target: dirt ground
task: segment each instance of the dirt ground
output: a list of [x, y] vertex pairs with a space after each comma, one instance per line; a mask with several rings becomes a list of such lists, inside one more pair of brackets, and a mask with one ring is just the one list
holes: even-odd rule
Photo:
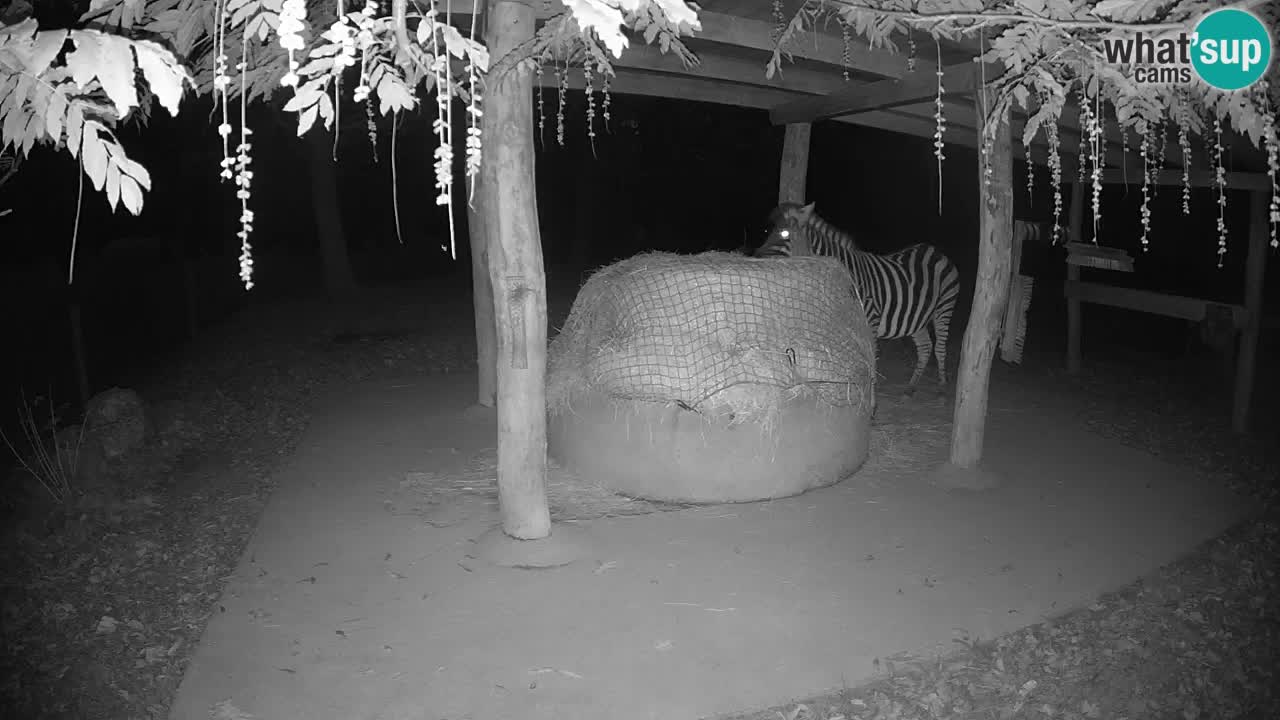
[[[0, 653], [4, 718], [166, 718], [183, 673], [210, 617], [223, 613], [222, 592], [275, 485], [275, 476], [309, 424], [317, 397], [353, 381], [467, 371], [474, 367], [470, 309], [465, 297], [391, 291], [368, 293], [359, 304], [336, 309], [323, 302], [283, 302], [217, 328], [174, 360], [168, 373], [138, 387], [155, 409], [160, 434], [150, 451], [136, 458], [114, 489], [85, 497], [73, 508], [46, 508], [12, 494], [8, 505]], [[1004, 387], [1029, 387], [1097, 432], [1199, 472], [1219, 484], [1250, 495], [1262, 513], [1172, 564], [1074, 613], [1001, 637], [961, 638], [947, 656], [882, 658], [875, 682], [734, 717], [908, 718], [973, 717], [1187, 718], [1280, 716], [1272, 670], [1277, 666], [1277, 561], [1280, 545], [1273, 503], [1276, 466], [1274, 429], [1239, 438], [1226, 431], [1224, 411], [1156, 362], [1092, 362], [1088, 374], [1073, 379], [1057, 371], [1057, 355], [1033, 351], [1022, 367], [994, 371]], [[889, 406], [877, 422], [910, 432], [883, 430], [872, 460], [908, 468], [934, 462], [945, 446], [950, 418], [945, 401], [926, 398], [910, 405]], [[907, 350], [883, 348], [882, 371], [899, 382]]]

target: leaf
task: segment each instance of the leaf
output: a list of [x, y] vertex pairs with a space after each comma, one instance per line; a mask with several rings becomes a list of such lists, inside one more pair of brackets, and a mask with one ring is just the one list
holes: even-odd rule
[[318, 101], [319, 97], [324, 95], [323, 90], [315, 85], [314, 81], [308, 83], [297, 89], [294, 95], [285, 105], [283, 109], [290, 112], [297, 112], [310, 106]]
[[16, 87], [10, 91], [9, 97], [6, 98], [6, 103], [9, 107], [11, 112], [15, 112], [21, 110], [26, 103], [28, 95], [36, 81], [36, 77], [22, 73], [17, 80]]
[[25, 70], [35, 75], [43, 74], [49, 67], [60, 51], [70, 33], [65, 30], [42, 31], [36, 34], [29, 53], [22, 57], [25, 65]]
[[41, 129], [39, 119], [36, 115], [32, 114], [27, 116], [25, 125], [22, 131], [23, 143], [23, 154], [28, 156], [37, 138], [39, 138]]
[[34, 18], [29, 17], [13, 25], [0, 25], [0, 47], [15, 47], [21, 44], [29, 42], [38, 30], [38, 24]]
[[318, 113], [318, 103], [312, 105], [302, 112], [299, 116], [297, 132], [297, 136], [301, 137], [311, 128], [315, 121]]
[[104, 169], [105, 179], [105, 189], [109, 205], [114, 211], [118, 203], [120, 190], [120, 174], [117, 172], [113, 172], [114, 169], [108, 161], [108, 166]]
[[646, 44], [652, 44], [654, 39], [657, 37], [658, 33], [661, 28], [655, 24], [651, 24], [644, 29], [643, 37], [644, 37]]
[[75, 46], [75, 50], [67, 54], [65, 63], [70, 72], [73, 80], [82, 91], [96, 76], [97, 70], [102, 61], [102, 55], [98, 38], [90, 31], [71, 32], [71, 39]]
[[333, 68], [334, 64], [333, 58], [329, 57], [320, 57], [311, 60], [299, 68], [298, 74], [303, 77], [309, 77], [323, 72], [327, 72]]
[[89, 176], [96, 190], [102, 190], [106, 177], [108, 162], [107, 150], [103, 141], [99, 135], [99, 129], [104, 129], [102, 125], [96, 121], [85, 121], [84, 129], [81, 158], [85, 173]]
[[455, 27], [445, 24], [441, 24], [440, 26], [444, 43], [449, 53], [459, 59], [465, 58], [467, 51], [468, 40], [461, 35]]
[[1179, 0], [1102, 0], [1089, 11], [1095, 16], [1120, 22], [1131, 23], [1151, 19], [1162, 13], [1166, 6], [1175, 4]]
[[251, 37], [256, 35], [261, 42], [266, 42], [269, 36], [271, 31], [279, 26], [280, 19], [278, 14], [265, 11], [251, 18], [247, 26], [245, 32]]
[[126, 209], [132, 214], [136, 216], [140, 215], [143, 205], [143, 188], [150, 189], [150, 177], [145, 168], [138, 163], [128, 158], [122, 158], [123, 166], [121, 170], [128, 173], [121, 176], [120, 187], [120, 198]]
[[96, 72], [98, 80], [107, 96], [115, 106], [121, 119], [128, 115], [131, 109], [138, 105], [138, 98], [134, 80], [134, 72], [135, 66], [131, 41], [117, 36], [103, 35], [99, 39], [99, 44], [101, 61]]
[[45, 114], [46, 134], [57, 144], [61, 139], [68, 102], [65, 95], [60, 88], [55, 88], [50, 97], [48, 107]]
[[11, 143], [15, 143], [23, 137], [22, 129], [25, 127], [26, 113], [18, 109], [9, 112], [3, 117], [2, 130], [5, 141], [5, 148]]
[[[257, 14], [260, 9], [260, 3], [256, 0], [248, 0], [242, 4], [233, 0], [227, 4], [227, 11], [231, 12], [230, 27], [237, 27], [243, 24], [250, 18]], [[238, 6], [234, 11], [231, 8]]]
[[414, 106], [414, 99], [412, 93], [399, 77], [393, 73], [385, 72], [381, 81], [377, 85], [377, 92], [379, 99], [379, 110], [382, 115], [386, 115], [391, 109], [402, 110], [412, 110]]
[[151, 91], [171, 116], [177, 116], [181, 100], [185, 90], [184, 83], [194, 83], [188, 72], [168, 50], [157, 44], [149, 41], [139, 41], [134, 44], [138, 65]]
[[332, 101], [328, 94], [322, 94], [320, 100], [316, 105], [320, 116], [324, 121], [326, 129], [331, 129], [335, 118], [334, 106]]
[[67, 116], [67, 147], [73, 157], [78, 157], [82, 146], [82, 137], [85, 123], [82, 102], [78, 101], [70, 101]]

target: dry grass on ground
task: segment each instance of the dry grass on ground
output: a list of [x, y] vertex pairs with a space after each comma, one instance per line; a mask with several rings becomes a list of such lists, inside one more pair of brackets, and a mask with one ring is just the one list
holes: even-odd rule
[[[156, 406], [162, 438], [139, 459], [124, 490], [85, 499], [75, 508], [36, 517], [10, 505], [3, 522], [15, 520], [0, 550], [5, 569], [0, 600], [0, 716], [27, 718], [163, 718], [203, 628], [272, 488], [271, 475], [307, 427], [312, 397], [336, 383], [384, 376], [465, 371], [474, 367], [470, 307], [466, 296], [430, 297], [400, 291], [369, 293], [363, 302], [337, 309], [322, 302], [293, 302], [260, 309], [213, 331], [169, 365], [169, 373], [138, 389]], [[1108, 718], [1280, 718], [1272, 672], [1279, 646], [1276, 559], [1280, 557], [1276, 515], [1269, 513], [1150, 578], [1073, 614], [1004, 638], [960, 638], [954, 655], [944, 658], [884, 658], [881, 679], [871, 685], [741, 716], [745, 718]], [[1277, 468], [1261, 442], [1232, 439], [1190, 402], [1166, 402], [1168, 390], [1114, 368], [1071, 382], [1028, 371], [1009, 381], [1058, 383], [1096, 429], [1264, 495]], [[899, 409], [882, 415], [871, 462], [908, 470], [946, 445], [948, 418], [942, 404], [924, 401], [913, 415]], [[471, 468], [477, 477], [487, 472], [484, 457]]]

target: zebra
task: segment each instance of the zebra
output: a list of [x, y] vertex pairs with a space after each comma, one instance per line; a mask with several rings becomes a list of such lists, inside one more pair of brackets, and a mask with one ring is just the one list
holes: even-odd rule
[[[860, 250], [854, 238], [820, 217], [814, 210], [814, 204], [781, 203], [769, 217], [770, 231], [764, 242], [752, 253], [756, 257], [790, 256], [794, 241], [799, 237], [809, 253], [837, 258], [851, 271], [870, 325], [878, 339], [912, 338], [917, 352], [917, 362], [905, 394], [912, 394], [928, 365], [931, 349], [937, 360], [940, 386], [946, 390], [946, 355], [949, 326], [959, 293], [959, 272], [954, 263], [939, 250], [927, 244], [916, 244], [889, 254], [879, 255]], [[930, 323], [934, 329], [932, 343], [929, 330]]]

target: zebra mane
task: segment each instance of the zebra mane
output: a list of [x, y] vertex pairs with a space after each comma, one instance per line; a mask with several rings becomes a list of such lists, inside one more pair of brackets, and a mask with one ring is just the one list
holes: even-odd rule
[[[852, 234], [843, 230], [821, 216], [814, 210], [809, 215], [808, 219], [805, 223], [805, 227], [825, 239], [852, 251], [864, 252]], [[792, 203], [783, 203], [774, 212], [776, 218], [775, 223], [782, 221], [789, 211], [799, 210], [802, 206]]]
[[797, 203], [789, 202], [782, 202], [769, 214], [767, 221], [770, 227], [776, 226], [780, 223], [792, 212], [802, 209], [802, 205]]

